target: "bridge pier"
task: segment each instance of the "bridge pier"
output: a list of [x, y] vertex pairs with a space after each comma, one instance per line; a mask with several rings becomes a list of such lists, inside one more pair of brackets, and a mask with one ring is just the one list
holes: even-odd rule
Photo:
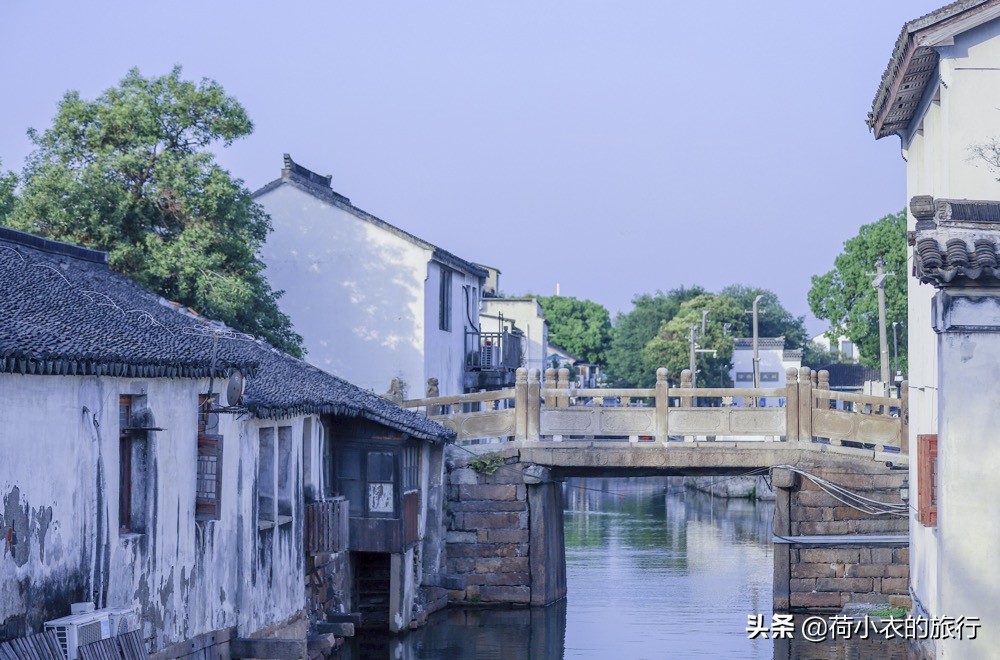
[[479, 445], [467, 449], [449, 447], [445, 547], [447, 573], [463, 588], [449, 590], [449, 600], [454, 602], [545, 606], [566, 597], [566, 578], [561, 484], [551, 479], [546, 469], [520, 462], [518, 451], [499, 445]]

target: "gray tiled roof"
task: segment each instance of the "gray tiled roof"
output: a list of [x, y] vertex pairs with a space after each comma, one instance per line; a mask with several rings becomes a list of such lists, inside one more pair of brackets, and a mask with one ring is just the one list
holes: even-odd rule
[[331, 177], [319, 175], [294, 162], [288, 154], [284, 154], [284, 167], [281, 172], [281, 177], [270, 182], [254, 192], [252, 196], [256, 199], [284, 185], [290, 185], [334, 206], [338, 207], [357, 217], [419, 246], [432, 251], [434, 259], [450, 267], [483, 279], [488, 278], [488, 273], [483, 267], [465, 260], [380, 218], [353, 205], [348, 198], [334, 191], [330, 186]]
[[[784, 349], [785, 338], [783, 337], [758, 337], [758, 350], [765, 350]], [[737, 350], [752, 350], [753, 344], [753, 338], [736, 338], [734, 341], [734, 348]]]
[[1000, 201], [982, 200], [956, 200], [938, 199], [932, 202], [933, 220], [928, 210], [914, 208], [915, 215], [919, 214], [914, 243], [914, 274], [920, 281], [941, 287], [965, 283], [994, 286], [1000, 283]]
[[[107, 266], [106, 254], [0, 227], [0, 372], [47, 375], [98, 375], [132, 377], [207, 377], [211, 371], [213, 341], [209, 333], [226, 327], [163, 300]], [[219, 339], [215, 375], [222, 378], [230, 368], [239, 368], [248, 374], [245, 402], [253, 414], [267, 418], [313, 413], [364, 417], [425, 439], [453, 437], [454, 433], [423, 417], [283, 353], [258, 340]]]
[[[997, 3], [997, 0], [958, 0], [904, 24], [894, 47], [892, 55], [876, 92], [868, 118], [868, 126], [876, 132], [876, 139], [889, 135], [906, 127], [917, 109], [927, 84], [932, 78], [937, 66], [938, 56], [934, 48], [925, 46], [916, 34], [942, 24], [952, 24]], [[969, 24], [963, 31], [975, 26]]]

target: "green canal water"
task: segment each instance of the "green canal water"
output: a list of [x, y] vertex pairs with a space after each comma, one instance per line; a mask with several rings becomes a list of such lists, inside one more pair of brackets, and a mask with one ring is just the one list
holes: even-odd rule
[[568, 599], [546, 608], [513, 609], [452, 608], [434, 615], [422, 629], [376, 644], [357, 639], [345, 655], [355, 658], [431, 658], [538, 659], [583, 658], [625, 660], [648, 658], [906, 658], [904, 647], [867, 642], [813, 644], [806, 642], [748, 638], [746, 630], [749, 614], [763, 614], [765, 623], [771, 622], [773, 503], [725, 499], [676, 488], [676, 482], [661, 478], [635, 479], [576, 479], [567, 481], [564, 492]]

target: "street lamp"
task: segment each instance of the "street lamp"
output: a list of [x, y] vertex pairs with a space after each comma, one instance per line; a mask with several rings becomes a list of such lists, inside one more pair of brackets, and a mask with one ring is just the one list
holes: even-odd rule
[[758, 340], [758, 305], [764, 295], [759, 295], [754, 298], [752, 309], [752, 338], [753, 356], [752, 360], [753, 370], [753, 388], [759, 388], [759, 363]]

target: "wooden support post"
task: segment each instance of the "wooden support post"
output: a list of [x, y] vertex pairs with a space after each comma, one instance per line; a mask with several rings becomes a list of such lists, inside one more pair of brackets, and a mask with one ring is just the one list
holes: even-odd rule
[[528, 371], [527, 386], [526, 431], [526, 439], [530, 441], [535, 441], [540, 440], [540, 369], [533, 368]]
[[811, 443], [813, 438], [812, 431], [812, 413], [813, 405], [811, 371], [809, 367], [802, 367], [799, 373], [798, 409], [799, 413], [798, 417], [799, 439], [800, 442]]
[[527, 369], [523, 367], [516, 369], [515, 392], [515, 440], [525, 440], [527, 433], [527, 408], [528, 396]]
[[786, 441], [791, 442], [797, 442], [799, 437], [798, 406], [798, 370], [794, 368], [790, 368], [786, 370]]
[[[569, 368], [560, 368], [558, 371], [558, 389], [563, 390], [569, 390]], [[569, 395], [560, 395], [557, 400], [557, 406], [561, 408], [569, 407]]]
[[[557, 388], [557, 369], [550, 367], [545, 370], [544, 379], [544, 387], [547, 389]], [[557, 398], [547, 393], [544, 404], [546, 408], [553, 408], [557, 407]]]
[[908, 381], [904, 380], [900, 386], [900, 450], [902, 454], [908, 455], [909, 441], [909, 390]]
[[668, 442], [668, 418], [669, 392], [667, 378], [668, 373], [667, 369], [662, 367], [656, 370], [655, 399], [655, 432], [657, 441], [663, 443]]

